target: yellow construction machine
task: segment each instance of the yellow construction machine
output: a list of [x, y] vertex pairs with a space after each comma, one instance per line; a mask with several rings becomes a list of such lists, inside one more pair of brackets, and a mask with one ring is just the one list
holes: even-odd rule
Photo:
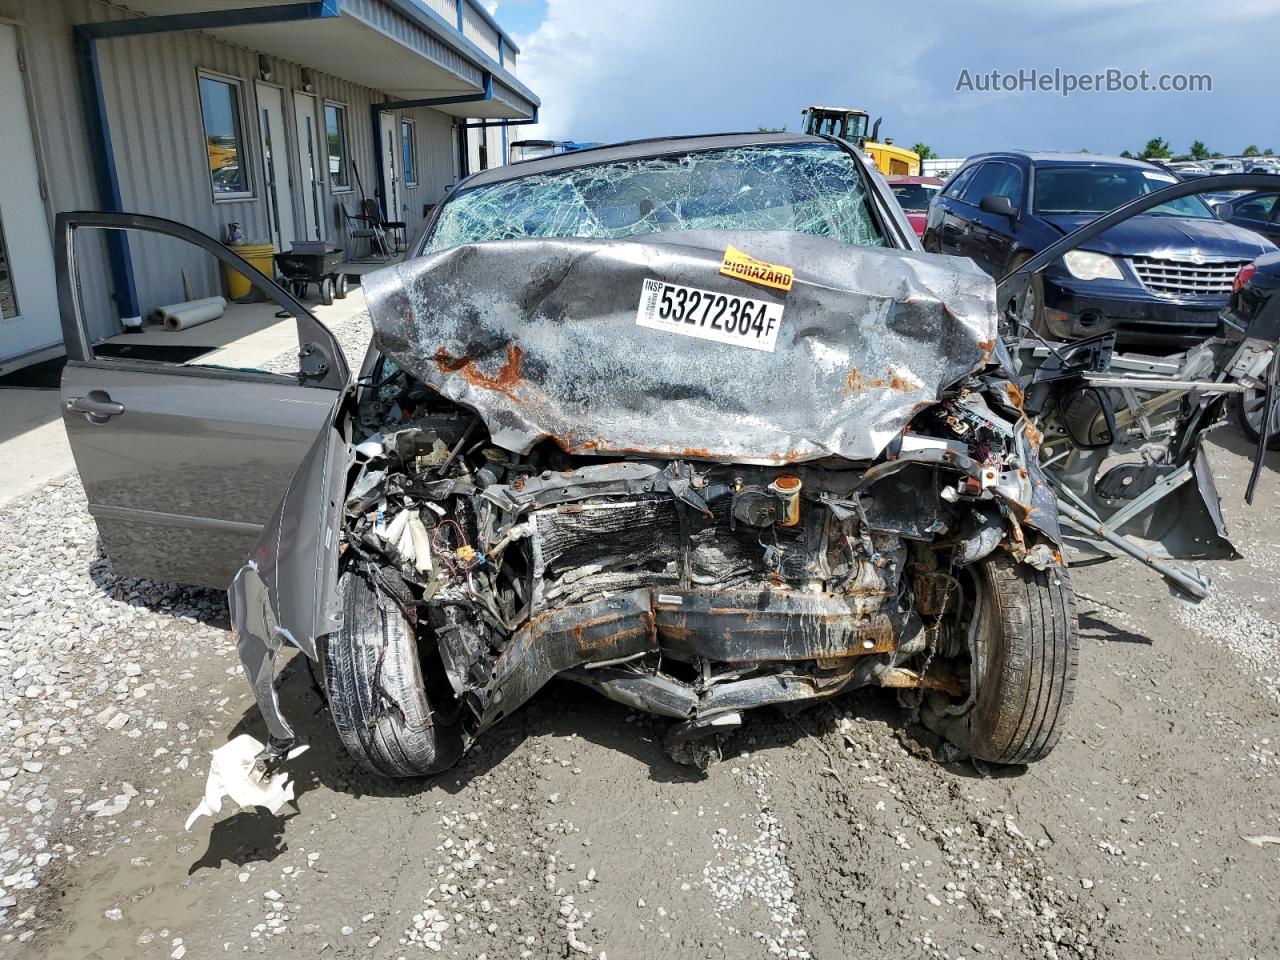
[[919, 176], [921, 167], [919, 155], [913, 151], [896, 145], [887, 137], [883, 142], [878, 139], [880, 119], [868, 131], [869, 117], [866, 111], [855, 108], [820, 106], [810, 106], [803, 111], [805, 132], [809, 134], [824, 134], [834, 136], [852, 143], [871, 157], [876, 167], [885, 175], [902, 175]]

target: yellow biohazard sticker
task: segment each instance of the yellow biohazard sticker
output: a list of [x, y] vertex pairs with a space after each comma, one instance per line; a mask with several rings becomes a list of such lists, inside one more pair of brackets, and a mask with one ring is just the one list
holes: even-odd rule
[[756, 284], [786, 291], [791, 291], [795, 274], [792, 268], [766, 262], [755, 258], [729, 245], [723, 256], [720, 270], [721, 274]]

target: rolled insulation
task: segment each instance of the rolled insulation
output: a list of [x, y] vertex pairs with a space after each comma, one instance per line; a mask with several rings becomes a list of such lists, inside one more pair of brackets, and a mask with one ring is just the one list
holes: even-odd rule
[[160, 320], [168, 330], [181, 330], [220, 318], [225, 311], [227, 302], [221, 295], [158, 307], [152, 313], [153, 318]]

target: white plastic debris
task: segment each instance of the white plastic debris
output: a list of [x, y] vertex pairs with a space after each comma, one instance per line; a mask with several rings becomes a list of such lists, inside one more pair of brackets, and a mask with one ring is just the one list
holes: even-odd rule
[[1280, 836], [1272, 835], [1257, 835], [1251, 836], [1241, 835], [1241, 839], [1255, 846], [1261, 847], [1268, 844], [1280, 845]]
[[[266, 777], [254, 769], [256, 756], [264, 749], [264, 745], [248, 734], [237, 737], [212, 752], [212, 759], [203, 798], [186, 820], [184, 828], [188, 833], [196, 820], [204, 814], [214, 818], [221, 810], [223, 797], [227, 796], [242, 808], [258, 806], [264, 807], [274, 814], [287, 802], [294, 798], [294, 790], [288, 774], [282, 770]], [[290, 751], [285, 760], [292, 760], [308, 749], [305, 744]]]
[[430, 538], [426, 527], [417, 516], [411, 516], [407, 524], [407, 532], [410, 538], [411, 542], [415, 567], [419, 573], [430, 573], [432, 569]]

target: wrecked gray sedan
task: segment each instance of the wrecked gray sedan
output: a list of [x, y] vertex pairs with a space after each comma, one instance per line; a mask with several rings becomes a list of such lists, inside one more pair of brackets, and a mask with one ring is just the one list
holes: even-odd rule
[[371, 770], [396, 777], [429, 774], [451, 765], [481, 735], [557, 675], [672, 721], [672, 745], [739, 724], [752, 707], [808, 701], [866, 685], [920, 690], [926, 719], [968, 753], [993, 761], [1032, 762], [1054, 747], [1072, 691], [1077, 634], [1054, 511], [997, 337], [993, 282], [966, 263], [921, 254], [882, 184], [842, 145], [813, 138], [753, 136], [646, 142], [503, 168], [473, 178], [443, 204], [415, 259], [365, 277], [375, 339], [362, 371], [231, 593], [236, 630], [279, 756], [294, 740], [272, 694], [274, 652], [290, 642], [321, 661], [333, 719], [348, 750]]
[[[372, 771], [391, 776], [427, 775], [452, 765], [474, 741], [558, 675], [670, 721], [673, 749], [743, 722], [751, 708], [808, 702], [867, 685], [901, 690], [918, 704], [923, 721], [973, 757], [1018, 764], [1043, 758], [1060, 737], [1074, 682], [1077, 630], [1056, 514], [998, 328], [994, 283], [969, 262], [925, 254], [883, 181], [849, 145], [823, 137], [754, 134], [637, 142], [512, 165], [466, 180], [440, 205], [410, 260], [364, 277], [375, 337], [358, 375], [345, 385], [229, 591], [237, 644], [271, 737], [258, 771], [274, 771], [297, 743], [273, 687], [281, 651], [294, 646], [320, 665], [333, 720], [349, 752]], [[282, 290], [276, 301], [297, 315], [303, 339], [300, 384], [328, 385], [346, 370], [331, 338]], [[129, 545], [103, 533], [114, 562]]]

